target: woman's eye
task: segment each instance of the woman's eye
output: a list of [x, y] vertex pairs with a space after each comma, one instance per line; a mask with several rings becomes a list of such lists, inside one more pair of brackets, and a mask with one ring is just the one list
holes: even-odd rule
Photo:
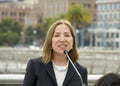
[[[70, 37], [72, 35], [66, 34], [62, 36], [66, 37]], [[59, 37], [63, 35], [57, 34], [55, 34], [54, 37]]]
[[68, 34], [64, 36], [69, 37], [71, 36]]
[[59, 35], [57, 34], [55, 35], [53, 36], [55, 37], [59, 37]]

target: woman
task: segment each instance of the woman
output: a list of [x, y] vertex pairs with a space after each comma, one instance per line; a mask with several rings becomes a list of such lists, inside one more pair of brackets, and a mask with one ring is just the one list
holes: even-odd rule
[[65, 54], [64, 55], [64, 50], [70, 51], [68, 53], [71, 59], [76, 65], [76, 66], [82, 77], [84, 84], [87, 86], [87, 69], [79, 64], [78, 65], [77, 61], [79, 57], [76, 47], [75, 39], [75, 35], [73, 29], [73, 28], [69, 22], [65, 20], [58, 20], [50, 26], [46, 39], [43, 46], [43, 53], [42, 57], [37, 58], [33, 59], [31, 59], [28, 63], [27, 67], [24, 81], [23, 86], [79, 86], [82, 84], [80, 79], [70, 62], [68, 60]]
[[96, 81], [95, 85], [93, 86], [120, 86], [120, 74], [118, 73], [110, 73], [106, 74]]

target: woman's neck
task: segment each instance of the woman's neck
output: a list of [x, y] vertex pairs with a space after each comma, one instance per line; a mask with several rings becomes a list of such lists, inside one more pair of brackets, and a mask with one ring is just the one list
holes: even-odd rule
[[63, 66], [67, 65], [68, 60], [67, 60], [66, 56], [55, 56], [54, 55], [53, 60], [56, 65]]

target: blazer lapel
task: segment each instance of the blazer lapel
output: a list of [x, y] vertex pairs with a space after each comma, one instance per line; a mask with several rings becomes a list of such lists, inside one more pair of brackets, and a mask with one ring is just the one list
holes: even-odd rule
[[57, 82], [55, 76], [54, 70], [53, 69], [52, 62], [48, 63], [46, 66], [46, 70], [49, 75], [55, 84], [57, 86]]
[[69, 63], [69, 66], [68, 71], [66, 75], [65, 79], [63, 83], [63, 86], [67, 86], [66, 85], [69, 81], [74, 75], [75, 73], [74, 68], [73, 68], [71, 63]]

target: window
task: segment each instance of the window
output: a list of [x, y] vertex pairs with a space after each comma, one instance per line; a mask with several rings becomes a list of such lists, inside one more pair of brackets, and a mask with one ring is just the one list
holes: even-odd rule
[[1, 12], [2, 17], [3, 16], [7, 16], [8, 13], [3, 11], [4, 12]]
[[119, 38], [119, 33], [117, 31], [116, 35], [116, 38]]
[[114, 33], [112, 31], [111, 35], [111, 38], [114, 38]]
[[119, 42], [116, 42], [116, 48], [119, 48]]
[[11, 12], [11, 16], [16, 16], [16, 12]]

